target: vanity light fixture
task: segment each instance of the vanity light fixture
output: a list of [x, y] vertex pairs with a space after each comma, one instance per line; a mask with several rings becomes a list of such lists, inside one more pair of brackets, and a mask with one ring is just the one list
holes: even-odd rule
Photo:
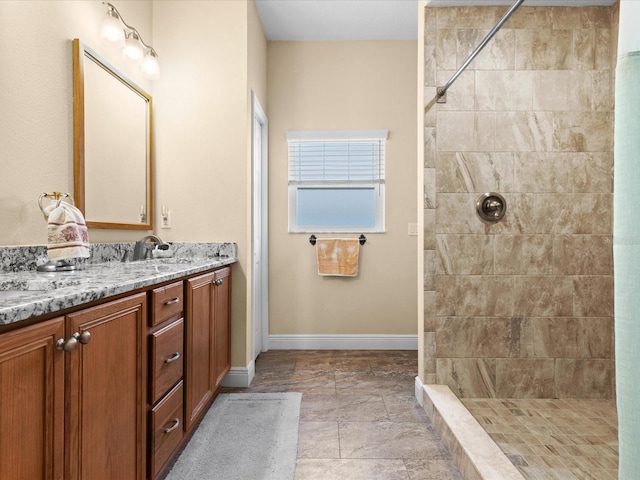
[[126, 23], [114, 5], [107, 2], [102, 3], [107, 6], [107, 17], [102, 21], [101, 34], [104, 39], [123, 47], [123, 57], [127, 60], [139, 63], [141, 62], [142, 73], [144, 77], [151, 80], [155, 80], [159, 78], [160, 71], [157, 52], [149, 45], [145, 43], [137, 30]]
[[107, 17], [103, 20], [101, 28], [101, 34], [104, 39], [110, 42], [120, 45], [124, 45], [125, 36], [119, 16], [115, 9], [112, 5], [108, 4]]

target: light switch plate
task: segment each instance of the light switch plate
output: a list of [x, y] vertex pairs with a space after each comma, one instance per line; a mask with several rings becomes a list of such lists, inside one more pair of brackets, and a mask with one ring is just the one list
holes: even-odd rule
[[163, 206], [162, 208], [161, 219], [161, 228], [164, 229], [170, 229], [171, 227], [171, 213], [169, 209]]
[[408, 226], [408, 235], [413, 236], [417, 236], [418, 234], [418, 224], [416, 223], [409, 223]]

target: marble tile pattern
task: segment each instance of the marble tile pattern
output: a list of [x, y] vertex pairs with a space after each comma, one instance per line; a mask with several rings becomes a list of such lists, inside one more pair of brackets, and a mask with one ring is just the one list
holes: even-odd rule
[[[448, 91], [446, 104], [435, 102], [436, 87], [444, 84], [506, 10], [505, 6], [471, 7], [426, 7], [425, 12], [425, 91], [424, 314], [424, 383], [446, 384], [460, 397], [589, 398], [612, 398], [614, 394], [612, 216], [613, 179], [613, 97], [618, 7], [520, 7]], [[497, 224], [484, 223], [475, 212], [476, 201], [483, 192], [500, 192], [509, 204], [505, 218]]]
[[220, 266], [237, 262], [237, 246], [233, 243], [172, 243], [175, 257], [140, 261], [121, 261], [125, 257], [130, 258], [133, 248], [132, 244], [92, 244], [90, 258], [76, 262], [76, 270], [67, 272], [36, 272], [36, 266], [47, 261], [46, 247], [0, 247], [0, 264], [4, 267], [0, 274], [0, 326], [51, 313], [174, 279]]
[[616, 405], [614, 400], [564, 399], [497, 399], [461, 399], [464, 405], [522, 474], [527, 479], [574, 479], [613, 480], [618, 478], [618, 441]]
[[295, 480], [462, 480], [462, 476], [426, 414], [415, 399], [415, 378], [417, 374], [418, 358], [416, 351], [271, 351], [260, 353], [256, 363], [256, 377], [248, 389], [227, 388], [223, 391], [264, 392], [281, 392], [294, 391], [303, 393], [299, 429], [299, 439]]
[[448, 387], [444, 385], [424, 385], [422, 393], [423, 397], [423, 408], [433, 423], [436, 430], [451, 453], [465, 480], [523, 480], [523, 476], [514, 466], [478, 422]]

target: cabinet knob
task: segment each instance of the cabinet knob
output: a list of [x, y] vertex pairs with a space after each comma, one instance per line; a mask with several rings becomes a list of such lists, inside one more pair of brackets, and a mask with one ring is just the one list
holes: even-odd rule
[[67, 340], [63, 339], [65, 338], [58, 339], [55, 346], [56, 350], [67, 352], [69, 352], [75, 349], [78, 343], [77, 337], [73, 336]]
[[175, 352], [172, 356], [164, 360], [164, 363], [171, 363], [179, 359], [181, 355], [179, 352]]
[[170, 433], [176, 429], [180, 424], [180, 420], [177, 418], [175, 418], [171, 421], [173, 421], [173, 425], [170, 427], [164, 429], [164, 432], [165, 434]]
[[67, 340], [62, 338], [57, 340], [55, 346], [56, 350], [62, 351], [69, 352], [73, 350], [77, 347], [78, 343], [83, 344], [89, 343], [91, 339], [91, 335], [89, 331], [83, 331], [82, 333], [76, 332]]
[[89, 331], [86, 330], [79, 334], [73, 334], [75, 335], [73, 336], [78, 335], [78, 339], [81, 344], [88, 344], [91, 340], [91, 335]]
[[221, 279], [216, 279], [218, 280], [214, 280], [216, 281], [214, 282], [216, 286], [221, 286], [223, 284], [223, 280]]

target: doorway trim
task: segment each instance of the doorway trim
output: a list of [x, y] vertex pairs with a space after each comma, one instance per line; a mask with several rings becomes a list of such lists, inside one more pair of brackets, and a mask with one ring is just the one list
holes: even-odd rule
[[[252, 353], [251, 357], [254, 362], [260, 352], [269, 350], [268, 288], [268, 132], [268, 119], [255, 93], [252, 91], [252, 278]], [[260, 244], [257, 263], [254, 251], [256, 243]], [[255, 334], [258, 321], [260, 325], [260, 339]], [[260, 289], [261, 295], [257, 298], [256, 287]], [[255, 184], [260, 184], [259, 192], [256, 192]], [[260, 164], [255, 164], [259, 158]]]

